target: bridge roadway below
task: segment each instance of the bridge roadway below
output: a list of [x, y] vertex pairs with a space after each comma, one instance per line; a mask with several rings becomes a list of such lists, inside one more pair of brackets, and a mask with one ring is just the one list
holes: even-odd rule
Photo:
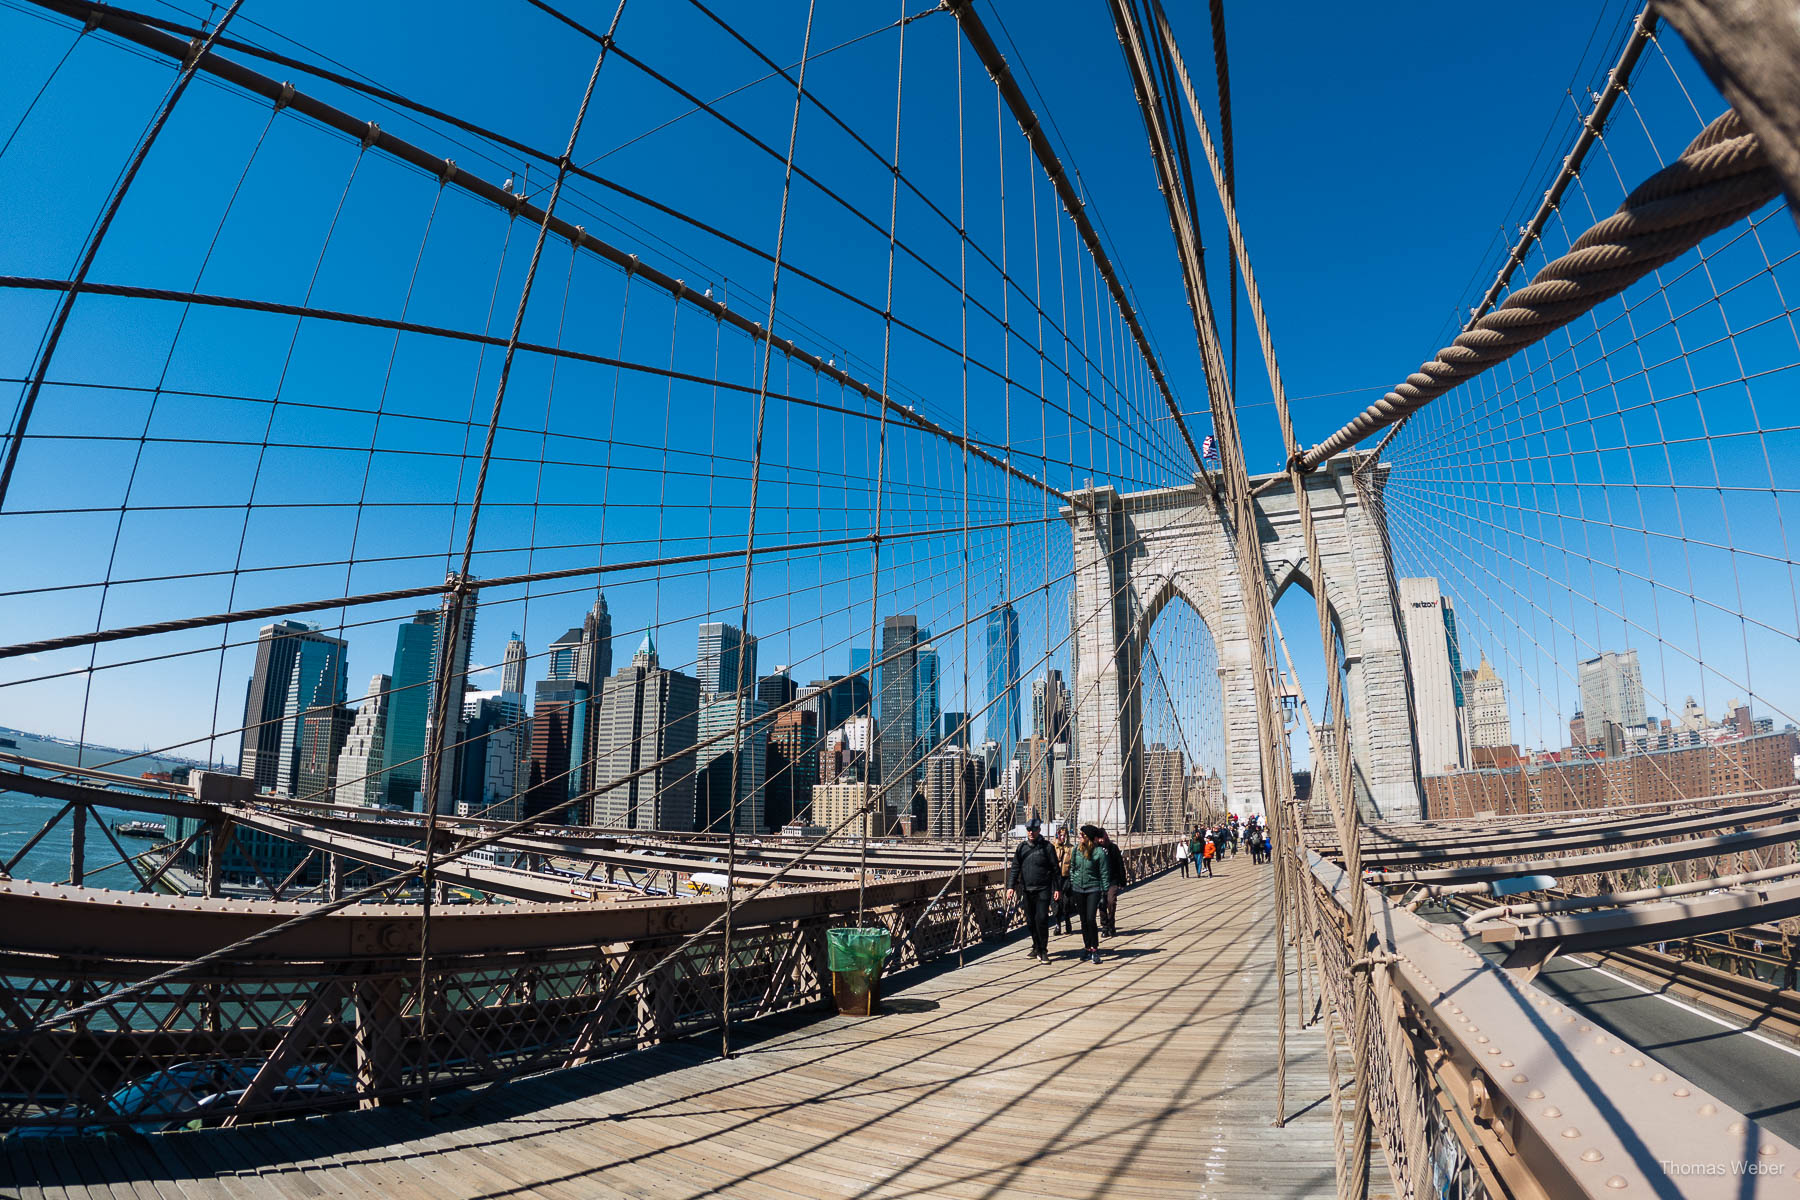
[[[721, 1060], [713, 1034], [489, 1090], [437, 1098], [430, 1119], [414, 1105], [223, 1130], [95, 1139], [12, 1139], [0, 1149], [0, 1195], [191, 1200], [385, 1195], [390, 1200], [450, 1200], [461, 1197], [753, 1197], [759, 1200], [909, 1196], [1144, 1197], [1311, 1197], [1334, 1194], [1332, 1133], [1323, 1038], [1318, 1026], [1289, 1038], [1287, 1127], [1273, 1128], [1275, 979], [1271, 872], [1239, 856], [1202, 881], [1167, 873], [1123, 894], [1119, 937], [1105, 941], [1101, 966], [1079, 961], [1079, 935], [1052, 938], [1052, 966], [1030, 964], [1021, 936], [896, 977], [877, 1018], [789, 1013], [738, 1031], [738, 1054]], [[1371, 1195], [1391, 1195], [1378, 1149]]]
[[[1660, 990], [1651, 981], [1635, 980], [1588, 955], [1559, 955], [1548, 961], [1533, 982], [1536, 988], [1583, 1013], [1594, 1023], [1712, 1093], [1775, 1135], [1800, 1146], [1800, 1043], [1747, 1026], [1743, 1019], [1709, 1012], [1693, 1000]], [[1498, 964], [1505, 957], [1505, 946], [1470, 937], [1465, 944]], [[1430, 911], [1426, 918], [1447, 923], [1452, 918], [1440, 911]]]

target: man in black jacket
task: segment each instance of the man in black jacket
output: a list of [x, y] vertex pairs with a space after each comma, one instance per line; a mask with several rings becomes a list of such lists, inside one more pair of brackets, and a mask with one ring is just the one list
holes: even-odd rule
[[1021, 902], [1032, 943], [1030, 956], [1038, 962], [1049, 963], [1047, 947], [1052, 901], [1060, 899], [1061, 874], [1058, 856], [1050, 842], [1041, 836], [1041, 822], [1035, 815], [1027, 823], [1027, 836], [1015, 849], [1009, 869], [1007, 899], [1010, 905], [1017, 897]]
[[1116, 936], [1117, 899], [1121, 889], [1129, 883], [1122, 851], [1104, 830], [1099, 841], [1109, 860], [1112, 885], [1107, 891], [1102, 906], [1103, 932], [1106, 937]]

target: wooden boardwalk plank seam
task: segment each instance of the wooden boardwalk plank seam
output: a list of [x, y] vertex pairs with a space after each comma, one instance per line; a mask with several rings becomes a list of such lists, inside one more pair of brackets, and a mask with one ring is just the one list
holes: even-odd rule
[[[0, 1150], [0, 1195], [188, 1200], [245, 1197], [297, 1200], [382, 1194], [397, 1200], [632, 1197], [661, 1200], [958, 1197], [1278, 1198], [1334, 1195], [1332, 1131], [1321, 1028], [1289, 1034], [1288, 1125], [1273, 1128], [1275, 976], [1270, 872], [1238, 857], [1204, 881], [1164, 875], [1123, 895], [1119, 937], [1105, 941], [1101, 966], [1079, 961], [1079, 935], [1052, 939], [1052, 966], [1031, 964], [1022, 938], [899, 979], [882, 1015], [868, 1020], [793, 1013], [745, 1030], [741, 1052], [728, 1061], [714, 1057], [712, 1036], [462, 1097], [432, 1122], [407, 1108], [149, 1138], [13, 1143]], [[1371, 1196], [1390, 1194], [1377, 1151]]]

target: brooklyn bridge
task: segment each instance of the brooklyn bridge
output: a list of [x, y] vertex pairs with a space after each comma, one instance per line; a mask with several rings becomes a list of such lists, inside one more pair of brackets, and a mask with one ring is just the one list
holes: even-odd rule
[[884, 6], [502, 2], [420, 8], [10, 0], [0, 11], [0, 723], [0, 1196], [43, 1197], [953, 1196], [1748, 1197], [1800, 1195], [1800, 546], [1789, 536], [1800, 354], [1800, 19], [1780, 0], [1654, 0], [1433, 15], [964, 0]]

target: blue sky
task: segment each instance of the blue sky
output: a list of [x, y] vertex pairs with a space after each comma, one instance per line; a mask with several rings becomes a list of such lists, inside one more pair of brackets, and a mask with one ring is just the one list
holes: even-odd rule
[[[0, 520], [0, 548], [16, 581], [0, 599], [0, 642], [191, 613], [435, 582], [460, 549], [500, 353], [442, 337], [156, 301], [88, 298], [77, 305]], [[1317, 441], [1442, 344], [1488, 281], [1559, 157], [1631, 14], [1623, 7], [1537, 3], [1511, 9], [1503, 22], [1438, 6], [1230, 7], [1239, 200], [1303, 441]], [[1128, 488], [1182, 483], [1189, 465], [1115, 319], [1094, 304], [1092, 271], [984, 74], [944, 13], [906, 23], [900, 163], [927, 200], [902, 192], [898, 228], [889, 390], [950, 429], [1012, 448], [1015, 465], [1061, 489], [1092, 479]], [[513, 367], [475, 548], [482, 576], [731, 549], [743, 542], [759, 353], [749, 340], [552, 241], [525, 316], [525, 340], [686, 373], [699, 381], [527, 353]], [[315, 306], [504, 337], [521, 290], [536, 228], [335, 134], [206, 81], [182, 101], [107, 239], [93, 279]], [[574, 159], [764, 251], [776, 245], [793, 90], [695, 7], [636, 2], [624, 15]], [[945, 709], [964, 709], [963, 678], [981, 679], [980, 628], [965, 642], [963, 617], [1012, 595], [1022, 614], [1025, 664], [1064, 665], [1069, 555], [1044, 492], [975, 462], [929, 435], [889, 430], [883, 526], [879, 615], [910, 610], [943, 635]], [[0, 76], [1, 273], [65, 279], [112, 183], [173, 76], [167, 64], [73, 29], [25, 5], [0, 11], [11, 69]], [[386, 7], [247, 2], [235, 36], [375, 83], [553, 154], [562, 150], [595, 45], [527, 4], [450, 5], [429, 21]], [[1104, 4], [997, 4], [981, 9], [1075, 171], [1198, 440], [1210, 427], [1190, 321], [1140, 122]], [[838, 196], [802, 179], [790, 190], [783, 254], [875, 310], [787, 274], [776, 329], [873, 384], [881, 383], [890, 172], [809, 105], [800, 119], [796, 164]], [[175, 745], [236, 724], [253, 627], [101, 648], [98, 664], [191, 650], [182, 657], [79, 676], [88, 651], [4, 665], [0, 723], [90, 737], [121, 744]], [[877, 427], [867, 402], [775, 357], [766, 425], [758, 543], [819, 540], [871, 531]], [[1611, 631], [1561, 559], [1509, 592], [1500, 549], [1456, 581], [1471, 663], [1484, 648], [1505, 671], [1533, 740], [1556, 741], [1576, 654], [1661, 625], [1646, 597]], [[751, 580], [765, 669], [787, 661], [806, 679], [838, 670], [868, 637], [870, 554], [867, 545], [762, 559]], [[585, 180], [566, 192], [558, 214], [764, 320], [769, 263]], [[807, 86], [884, 156], [893, 150], [899, 15], [925, 6], [819, 6]], [[694, 624], [737, 615], [742, 561], [607, 575], [623, 655], [652, 626], [669, 664], [690, 662]], [[546, 164], [281, 66], [260, 69], [542, 202]], [[475, 658], [496, 663], [508, 632], [523, 631], [533, 652], [577, 620], [592, 591], [580, 582], [485, 595]], [[1218, 702], [1203, 632], [1182, 621], [1157, 634], [1170, 689], [1154, 739], [1210, 725]], [[1401, 479], [1419, 498], [1472, 497], [1474, 526], [1500, 527], [1538, 501], [1476, 492], [1422, 425]], [[1773, 632], [1707, 691], [1715, 712], [1750, 661], [1792, 652], [1792, 550], [1780, 550], [1739, 610], [1768, 605]], [[0, 288], [0, 377], [26, 377], [56, 297], [50, 292]], [[1275, 470], [1283, 456], [1246, 313], [1240, 343], [1240, 409], [1253, 470]], [[402, 606], [318, 613], [352, 639], [352, 684], [385, 667]], [[718, 12], [785, 67], [799, 59], [806, 6], [775, 3]], [[1452, 576], [1471, 529], [1419, 516], [1396, 548], [1404, 569]], [[1698, 124], [1667, 81], [1641, 101], [1653, 147], [1677, 148]], [[1317, 635], [1304, 595], [1280, 608], [1305, 681], [1318, 677]], [[1779, 541], [1782, 496], [1731, 527], [1726, 546]], [[1211, 90], [1205, 22], [1174, 15], [1202, 89]], [[1657, 67], [1718, 107], [1671, 34]], [[1217, 306], [1225, 312], [1221, 224], [1202, 204]], [[760, 149], [651, 77], [657, 71], [773, 148]], [[1675, 699], [1707, 682], [1677, 661], [1656, 686]], [[1723, 611], [1695, 616], [1695, 638], [1751, 628]], [[1475, 457], [1511, 443], [1493, 422], [1459, 451]], [[1607, 170], [1653, 169], [1653, 151], [1620, 147]], [[1525, 631], [1560, 603], [1569, 636]], [[1795, 712], [1785, 678], [1750, 687]], [[613, 9], [593, 4], [569, 14], [602, 29]], [[960, 205], [973, 248], [964, 263], [954, 225]], [[1038, 330], [1033, 297], [1068, 338]], [[966, 270], [969, 371], [960, 363]], [[104, 589], [46, 587], [158, 577]], [[1657, 577], [1695, 592], [1690, 571]]]

